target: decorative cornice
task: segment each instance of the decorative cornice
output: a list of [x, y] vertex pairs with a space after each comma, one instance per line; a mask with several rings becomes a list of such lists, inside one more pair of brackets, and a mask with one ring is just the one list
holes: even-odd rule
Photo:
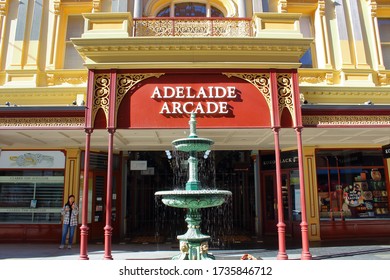
[[328, 126], [332, 127], [347, 126], [386, 126], [390, 125], [390, 116], [350, 116], [334, 115], [329, 116], [303, 116], [303, 125], [312, 127], [315, 126]]
[[271, 39], [254, 37], [248, 38], [204, 37], [157, 37], [152, 39], [144, 37], [134, 37], [130, 38], [125, 38], [109, 39], [105, 38], [93, 39], [87, 38], [71, 39], [76, 48], [85, 61], [87, 66], [91, 68], [95, 65], [99, 68], [99, 64], [112, 64], [119, 63], [136, 64], [141, 62], [150, 64], [159, 63], [181, 63], [185, 62], [198, 63], [208, 62], [211, 63], [218, 63], [222, 61], [226, 64], [230, 62], [253, 63], [291, 64], [291, 68], [297, 68], [299, 59], [306, 51], [310, 46], [312, 39], [298, 38], [279, 38]]
[[81, 94], [85, 95], [86, 91], [86, 87], [62, 87], [52, 88], [48, 87], [44, 88], [10, 88], [0, 88], [0, 105], [4, 105], [5, 102], [9, 102], [12, 104], [16, 104], [19, 106], [68, 106], [72, 104], [72, 102], [76, 100], [78, 95]]
[[326, 74], [316, 74], [318, 75], [306, 76], [299, 76], [299, 82], [301, 83], [318, 84], [322, 83], [327, 80], [326, 78]]
[[12, 128], [31, 128], [36, 127], [43, 128], [47, 127], [48, 128], [58, 127], [59, 128], [84, 128], [85, 124], [85, 120], [84, 117], [50, 117], [44, 118], [41, 117], [37, 118], [0, 118], [0, 125], [3, 129]]
[[390, 93], [389, 88], [376, 88], [378, 87], [371, 88], [359, 87], [361, 88], [351, 87], [317, 87], [319, 88], [313, 87], [309, 87], [300, 85], [300, 91], [305, 94], [315, 95], [322, 96], [330, 96], [332, 95], [340, 97], [340, 96], [357, 97], [363, 96], [367, 97], [368, 96], [383, 97], [388, 99], [390, 104]]
[[70, 73], [62, 72], [64, 73], [57, 72], [51, 73], [49, 72], [46, 74], [47, 78], [47, 82], [48, 86], [63, 85], [63, 84], [80, 85], [86, 85], [88, 77], [87, 76], [87, 71], [77, 71], [77, 73]]
[[8, 0], [1, 0], [0, 3], [0, 16], [6, 16], [8, 8]]
[[264, 52], [262, 51], [288, 52], [292, 51], [301, 52], [308, 49], [304, 46], [294, 45], [288, 44], [282, 45], [272, 45], [244, 44], [237, 45], [227, 44], [229, 45], [221, 44], [217, 44], [211, 45], [207, 44], [203, 45], [202, 44], [164, 45], [150, 45], [146, 44], [140, 45], [114, 46], [116, 45], [106, 46], [80, 47], [77, 48], [79, 52], [84, 53], [88, 53], [115, 52], [124, 52], [155, 51], [236, 51], [240, 52], [243, 51], [248, 52], [255, 51]]
[[371, 9], [371, 17], [374, 18], [377, 16], [377, 2], [375, 0], [371, 0], [370, 2], [369, 0], [369, 6]]

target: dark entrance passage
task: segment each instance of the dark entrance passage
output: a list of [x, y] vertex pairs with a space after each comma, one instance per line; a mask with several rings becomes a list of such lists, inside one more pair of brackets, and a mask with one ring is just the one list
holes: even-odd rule
[[[176, 241], [176, 236], [182, 234], [186, 231], [185, 214], [185, 209], [179, 209], [165, 206], [154, 195], [155, 191], [183, 188], [188, 178], [185, 162], [181, 155], [170, 151], [152, 151], [148, 152], [130, 152], [128, 162], [129, 170], [127, 180], [126, 213], [126, 236], [132, 242], [144, 243]], [[219, 207], [202, 209], [202, 230], [209, 235], [214, 246], [224, 246], [234, 242], [242, 242], [249, 241], [251, 237], [255, 235], [255, 194], [253, 161], [250, 156], [250, 151], [213, 151], [206, 155], [199, 155], [199, 178], [203, 188], [214, 188], [232, 191], [232, 197], [228, 202]]]

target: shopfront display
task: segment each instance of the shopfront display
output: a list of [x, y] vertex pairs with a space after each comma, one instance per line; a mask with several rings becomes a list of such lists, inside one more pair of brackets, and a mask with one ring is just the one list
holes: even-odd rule
[[[46, 241], [53, 240], [60, 235], [61, 227], [61, 209], [63, 205], [65, 178], [65, 153], [61, 151], [41, 151], [31, 150], [29, 151], [1, 151], [0, 160], [0, 240], [5, 241], [23, 240], [30, 241]], [[8, 234], [12, 230], [12, 235]]]
[[373, 219], [390, 218], [389, 211], [389, 205], [388, 188], [385, 173], [384, 161], [380, 150], [321, 150], [316, 153], [317, 172], [320, 218], [320, 220], [351, 219], [364, 219], [368, 218]]
[[2, 151], [0, 159], [0, 223], [19, 223], [26, 224], [33, 223], [44, 224], [61, 223], [61, 218], [60, 211], [62, 206], [64, 189], [64, 179], [65, 157], [64, 153], [60, 151]]
[[[293, 236], [299, 236], [299, 224], [301, 221], [301, 213], [300, 190], [298, 162], [298, 155], [296, 150], [291, 151], [286, 151], [281, 153], [281, 164], [282, 172], [281, 176], [282, 186], [281, 185], [282, 199], [283, 217], [286, 224], [286, 234]], [[263, 190], [264, 204], [265, 205], [264, 220], [265, 225], [264, 230], [264, 234], [274, 234], [277, 222], [276, 218], [277, 216], [277, 192], [275, 166], [276, 161], [274, 154], [265, 154], [261, 156], [261, 163], [262, 181], [264, 186]]]
[[27, 224], [31, 223], [40, 224], [58, 224], [61, 220], [61, 216], [60, 212], [62, 207], [64, 184], [64, 180], [63, 171], [57, 172], [50, 172], [52, 176], [46, 175], [42, 175], [46, 172], [38, 171], [31, 172], [36, 176], [25, 175], [25, 172], [16, 172], [21, 175], [6, 176], [15, 172], [0, 172], [7, 175], [0, 175], [0, 223], [18, 223]]

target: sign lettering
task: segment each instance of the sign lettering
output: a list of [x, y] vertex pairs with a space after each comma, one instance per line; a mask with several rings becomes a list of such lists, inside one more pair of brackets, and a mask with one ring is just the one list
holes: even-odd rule
[[212, 86], [204, 87], [202, 86], [197, 90], [190, 86], [178, 86], [174, 87], [170, 86], [164, 86], [160, 88], [156, 86], [151, 96], [151, 98], [157, 101], [163, 101], [161, 109], [159, 113], [163, 115], [171, 115], [195, 113], [199, 115], [224, 115], [229, 114], [228, 102], [238, 98], [237, 91], [234, 86]]

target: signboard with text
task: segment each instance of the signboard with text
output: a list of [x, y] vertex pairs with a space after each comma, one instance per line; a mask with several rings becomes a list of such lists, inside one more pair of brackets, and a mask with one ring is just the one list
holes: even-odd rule
[[388, 145], [382, 146], [383, 157], [386, 158], [390, 158], [390, 144]]
[[183, 128], [188, 127], [189, 114], [193, 112], [197, 114], [197, 126], [201, 128], [211, 128], [224, 127], [238, 128], [269, 127], [271, 122], [269, 107], [263, 95], [257, 87], [242, 79], [234, 77], [228, 77], [221, 73], [204, 73], [200, 74], [186, 73], [167, 73], [158, 78], [154, 77], [146, 79], [130, 90], [123, 100], [118, 112], [118, 127], [123, 128]]

